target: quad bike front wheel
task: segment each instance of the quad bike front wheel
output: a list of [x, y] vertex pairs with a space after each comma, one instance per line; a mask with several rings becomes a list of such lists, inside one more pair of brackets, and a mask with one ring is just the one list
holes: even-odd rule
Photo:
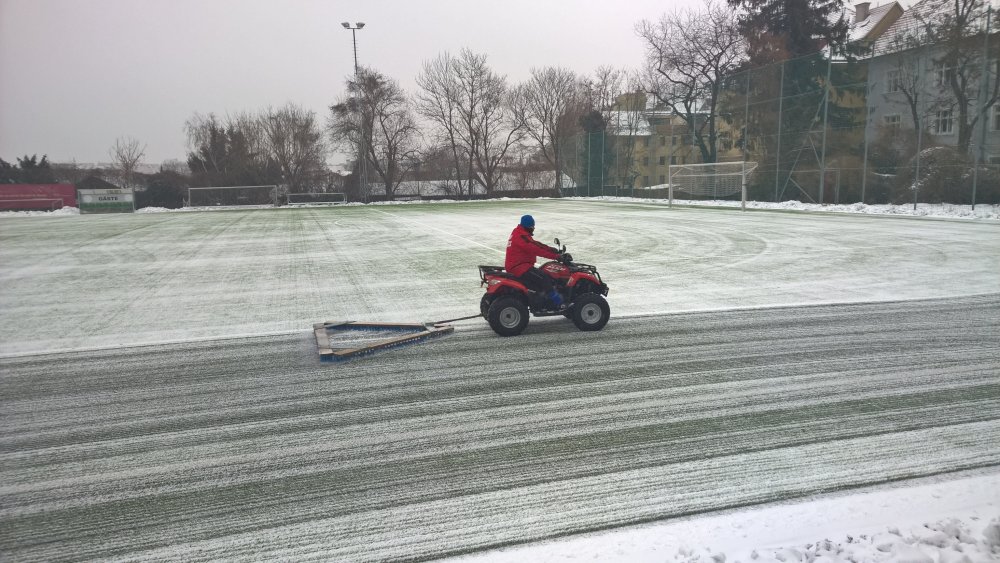
[[528, 324], [529, 318], [529, 311], [523, 300], [516, 297], [500, 297], [495, 299], [489, 307], [487, 319], [492, 329], [500, 336], [514, 336], [520, 334]]
[[574, 303], [571, 310], [571, 318], [576, 327], [582, 331], [600, 331], [607, 323], [610, 316], [610, 307], [606, 300], [603, 296], [593, 293], [586, 293], [579, 296]]

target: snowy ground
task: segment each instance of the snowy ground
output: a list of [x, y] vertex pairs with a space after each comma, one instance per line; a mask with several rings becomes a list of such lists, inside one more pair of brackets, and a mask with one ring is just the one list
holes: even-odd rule
[[641, 563], [672, 561], [715, 563], [872, 562], [956, 563], [1000, 560], [1000, 498], [987, 492], [1000, 490], [1000, 474], [990, 474], [909, 481], [905, 485], [826, 496], [645, 525], [583, 535], [453, 558], [452, 563], [490, 563], [591, 561]]
[[[6, 321], [0, 327], [0, 354], [185, 340], [244, 334], [269, 334], [297, 331], [326, 320], [427, 321], [475, 314], [480, 294], [476, 265], [501, 263], [507, 235], [522, 212], [537, 215], [539, 239], [561, 237], [578, 260], [598, 265], [612, 287], [611, 299], [617, 316], [712, 309], [928, 298], [1000, 291], [1000, 221], [936, 221], [837, 214], [755, 213], [608, 202], [536, 200], [481, 203], [290, 209], [227, 212], [6, 218], [0, 221], [0, 312]], [[74, 326], [73, 332], [53, 331], [52, 326]]]
[[[503, 202], [93, 216], [6, 217], [0, 225], [0, 559], [171, 559], [266, 558], [345, 560], [427, 558], [511, 546], [471, 555], [489, 560], [721, 561], [782, 560], [888, 560], [933, 562], [994, 560], [1000, 450], [1000, 226], [992, 220], [951, 220], [717, 210], [603, 201], [509, 201]], [[453, 336], [344, 365], [319, 365], [309, 329], [314, 321], [344, 319], [416, 321], [462, 316], [475, 311], [480, 292], [475, 265], [500, 262], [506, 234], [524, 211], [537, 215], [540, 236], [563, 238], [579, 260], [596, 263], [611, 287], [612, 322], [599, 334], [580, 334], [561, 319], [536, 319], [517, 341], [498, 339], [480, 322], [463, 323]]]

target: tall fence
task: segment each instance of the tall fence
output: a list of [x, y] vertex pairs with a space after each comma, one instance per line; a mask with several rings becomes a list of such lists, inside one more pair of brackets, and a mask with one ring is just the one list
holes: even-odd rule
[[[1000, 57], [1000, 36], [994, 19], [991, 34], [982, 34], [964, 43], [960, 61], [948, 47], [928, 45], [882, 52], [850, 60], [820, 53], [735, 73], [723, 79], [714, 114], [705, 104], [697, 114], [681, 115], [647, 110], [649, 126], [640, 131], [607, 130], [577, 135], [568, 146], [564, 160], [580, 195], [640, 195], [663, 185], [672, 165], [707, 162], [752, 161], [758, 166], [748, 180], [748, 199], [760, 201], [798, 201], [818, 203], [1000, 203], [1000, 107], [997, 62]], [[709, 137], [708, 119], [715, 124], [715, 137]]]

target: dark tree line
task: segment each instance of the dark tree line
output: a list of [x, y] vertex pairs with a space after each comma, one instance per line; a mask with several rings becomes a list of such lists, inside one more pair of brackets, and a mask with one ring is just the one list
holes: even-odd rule
[[15, 184], [47, 184], [58, 183], [57, 176], [45, 154], [39, 161], [37, 155], [28, 156], [26, 155], [22, 158], [16, 158], [16, 163], [10, 163], [0, 158], [0, 183]]

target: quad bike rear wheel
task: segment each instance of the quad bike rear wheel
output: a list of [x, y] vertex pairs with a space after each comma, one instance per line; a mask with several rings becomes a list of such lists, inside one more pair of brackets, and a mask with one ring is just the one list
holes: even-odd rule
[[606, 300], [603, 296], [593, 293], [586, 293], [579, 296], [574, 303], [571, 310], [572, 314], [571, 318], [576, 327], [582, 331], [600, 331], [607, 323], [610, 316], [610, 307]]
[[484, 294], [481, 300], [480, 307], [481, 313], [484, 318], [488, 318], [489, 310], [492, 303], [495, 298], [495, 296], [488, 293]]
[[529, 311], [522, 299], [511, 296], [497, 297], [490, 306], [487, 315], [487, 319], [492, 329], [500, 336], [514, 336], [520, 334], [528, 324], [529, 318]]

